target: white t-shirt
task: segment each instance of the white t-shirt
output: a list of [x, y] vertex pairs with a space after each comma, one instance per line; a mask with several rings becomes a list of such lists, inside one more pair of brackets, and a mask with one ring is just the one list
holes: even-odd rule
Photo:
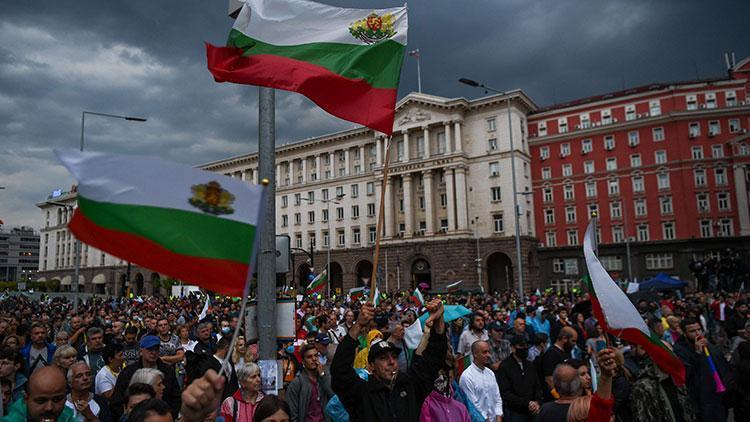
[[97, 374], [95, 380], [95, 393], [100, 395], [110, 390], [114, 390], [117, 379], [117, 375], [113, 374], [110, 368], [105, 365]]
[[[74, 405], [71, 400], [70, 394], [68, 393], [65, 405], [73, 410], [75, 420], [82, 422], [85, 420], [84, 416], [79, 413]], [[98, 417], [101, 411], [101, 409], [98, 404], [94, 401], [92, 396], [92, 399], [88, 403], [91, 410], [94, 415]]]

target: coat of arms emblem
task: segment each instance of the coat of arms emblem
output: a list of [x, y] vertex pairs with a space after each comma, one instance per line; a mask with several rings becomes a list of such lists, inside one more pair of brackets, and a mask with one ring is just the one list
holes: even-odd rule
[[349, 31], [352, 36], [368, 44], [372, 44], [379, 41], [392, 38], [397, 32], [393, 29], [394, 23], [394, 18], [391, 13], [387, 13], [381, 16], [374, 12], [364, 18], [353, 22], [349, 27]]
[[235, 197], [232, 193], [222, 188], [218, 181], [212, 181], [206, 184], [198, 184], [191, 187], [193, 196], [187, 201], [193, 206], [207, 213], [216, 215], [229, 214], [235, 213], [231, 206], [234, 201]]

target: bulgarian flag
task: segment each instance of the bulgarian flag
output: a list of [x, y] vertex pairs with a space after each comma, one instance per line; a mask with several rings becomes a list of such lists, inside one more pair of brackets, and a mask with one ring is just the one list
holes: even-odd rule
[[328, 279], [327, 272], [325, 269], [315, 277], [307, 288], [307, 294], [309, 295], [313, 293], [320, 292], [325, 289], [325, 288], [328, 283]]
[[80, 241], [125, 260], [184, 281], [231, 296], [242, 296], [255, 256], [264, 186], [246, 184], [236, 179], [155, 158], [62, 150], [56, 152], [57, 156], [78, 181], [78, 206], [68, 227]]
[[417, 306], [422, 307], [424, 306], [424, 298], [418, 287], [417, 287], [411, 296], [411, 299]]
[[459, 281], [453, 283], [446, 286], [447, 291], [450, 293], [456, 292], [459, 290], [460, 286], [463, 282], [463, 280], [459, 280]]
[[594, 315], [604, 330], [631, 343], [642, 345], [658, 368], [671, 375], [676, 385], [684, 385], [686, 378], [684, 367], [682, 363], [674, 354], [657, 336], [652, 335], [643, 319], [625, 294], [612, 279], [602, 265], [595, 254], [592, 246], [595, 240], [595, 218], [593, 218], [586, 231], [583, 248], [589, 275], [584, 278], [590, 294]]
[[374, 10], [339, 8], [304, 0], [246, 0], [230, 32], [227, 47], [216, 47], [207, 43], [207, 64], [216, 81], [263, 86], [301, 93], [331, 114], [346, 120], [361, 124], [388, 135], [392, 133], [397, 91], [407, 38], [407, 7]]
[[349, 290], [349, 296], [351, 300], [352, 301], [356, 301], [364, 297], [365, 293], [365, 287], [356, 287], [358, 288], [353, 288]]

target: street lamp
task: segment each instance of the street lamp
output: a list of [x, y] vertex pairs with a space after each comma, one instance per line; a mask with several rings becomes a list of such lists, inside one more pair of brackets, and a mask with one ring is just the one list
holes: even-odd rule
[[328, 232], [329, 240], [328, 238], [327, 257], [327, 263], [326, 270], [328, 281], [327, 288], [329, 297], [330, 295], [330, 286], [332, 281], [330, 268], [332, 239], [331, 222], [330, 203], [339, 204], [339, 201], [346, 195], [343, 193], [338, 195], [333, 199], [321, 199], [301, 198], [304, 200], [310, 202], [320, 202], [326, 204], [328, 216], [327, 220], [328, 226]]
[[[81, 127], [80, 150], [82, 153], [84, 150], [85, 116], [89, 115], [120, 119], [136, 122], [147, 122], [146, 118], [119, 115], [88, 111], [82, 111], [81, 120]], [[75, 250], [74, 260], [75, 262], [75, 267], [73, 284], [74, 292], [74, 312], [78, 311], [77, 310], [79, 294], [78, 290], [79, 286], [78, 285], [80, 270], [81, 248], [81, 242], [76, 238], [74, 246]]]
[[516, 182], [515, 161], [515, 151], [513, 139], [513, 135], [511, 113], [511, 97], [509, 91], [501, 91], [477, 82], [473, 80], [465, 78], [460, 78], [458, 82], [474, 87], [482, 88], [486, 91], [490, 91], [498, 94], [507, 96], [507, 106], [509, 133], [509, 141], [511, 152], [511, 164], [512, 178], [513, 198], [515, 225], [515, 239], [518, 268], [519, 296], [523, 298], [523, 282], [522, 263], [520, 239], [520, 224], [518, 200], [518, 194]]

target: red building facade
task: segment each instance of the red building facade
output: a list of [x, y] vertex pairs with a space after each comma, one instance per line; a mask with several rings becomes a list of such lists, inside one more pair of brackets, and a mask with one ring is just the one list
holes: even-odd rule
[[528, 126], [534, 196], [536, 234], [540, 241], [541, 284], [561, 288], [574, 287], [586, 268], [579, 256], [582, 237], [593, 211], [599, 214], [600, 254], [604, 263], [616, 278], [643, 279], [662, 271], [686, 279], [692, 279], [689, 262], [731, 248], [747, 249], [750, 232], [748, 189], [750, 162], [750, 61], [749, 57], [733, 67], [726, 78], [668, 84], [654, 84], [544, 108], [529, 115]]

